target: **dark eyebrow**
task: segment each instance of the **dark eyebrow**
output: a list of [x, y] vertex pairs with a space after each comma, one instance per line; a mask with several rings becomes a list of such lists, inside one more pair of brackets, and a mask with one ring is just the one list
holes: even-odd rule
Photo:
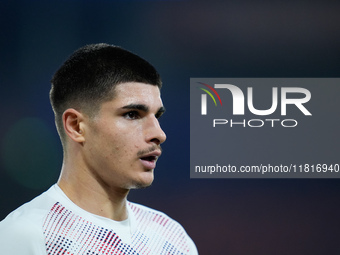
[[131, 104], [127, 105], [121, 108], [123, 109], [138, 110], [144, 111], [145, 112], [149, 112], [149, 107], [143, 104]]
[[[149, 107], [143, 104], [130, 104], [128, 105], [127, 105], [123, 107], [122, 108], [122, 109], [137, 110], [143, 111], [147, 113], [149, 112]], [[165, 107], [163, 106], [161, 107], [160, 107], [155, 115], [155, 116], [160, 117], [165, 111]]]

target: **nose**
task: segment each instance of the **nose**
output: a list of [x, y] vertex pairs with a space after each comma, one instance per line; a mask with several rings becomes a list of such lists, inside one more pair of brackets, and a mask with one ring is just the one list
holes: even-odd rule
[[166, 135], [162, 129], [157, 118], [154, 115], [151, 119], [147, 128], [146, 137], [146, 141], [149, 143], [154, 143], [158, 145], [162, 144], [166, 139]]

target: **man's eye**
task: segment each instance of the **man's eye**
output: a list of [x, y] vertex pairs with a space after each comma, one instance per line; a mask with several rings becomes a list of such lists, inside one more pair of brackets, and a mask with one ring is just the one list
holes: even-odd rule
[[136, 111], [130, 111], [124, 114], [124, 116], [125, 118], [130, 119], [138, 119], [140, 116], [138, 112]]

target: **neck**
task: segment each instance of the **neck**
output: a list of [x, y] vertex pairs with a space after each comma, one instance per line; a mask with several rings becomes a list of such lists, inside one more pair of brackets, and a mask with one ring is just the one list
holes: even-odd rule
[[69, 162], [64, 161], [60, 177], [58, 181], [58, 185], [68, 197], [70, 200], [83, 209], [91, 213], [118, 221], [126, 220], [128, 216], [126, 205], [127, 197], [129, 190], [127, 189], [119, 189], [110, 187], [91, 174], [86, 168], [74, 165]]

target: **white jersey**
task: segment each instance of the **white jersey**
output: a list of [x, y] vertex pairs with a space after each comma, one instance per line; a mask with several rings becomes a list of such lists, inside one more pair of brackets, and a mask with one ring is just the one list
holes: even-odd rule
[[68, 254], [72, 255], [81, 254], [106, 254], [135, 255], [150, 254], [155, 255], [170, 254], [193, 255], [198, 254], [194, 244], [181, 225], [163, 213], [135, 203], [128, 202], [128, 219], [123, 221], [115, 221], [88, 212], [75, 205], [56, 184], [47, 191], [9, 214], [0, 224], [0, 248], [1, 254], [16, 255], [25, 255]]

